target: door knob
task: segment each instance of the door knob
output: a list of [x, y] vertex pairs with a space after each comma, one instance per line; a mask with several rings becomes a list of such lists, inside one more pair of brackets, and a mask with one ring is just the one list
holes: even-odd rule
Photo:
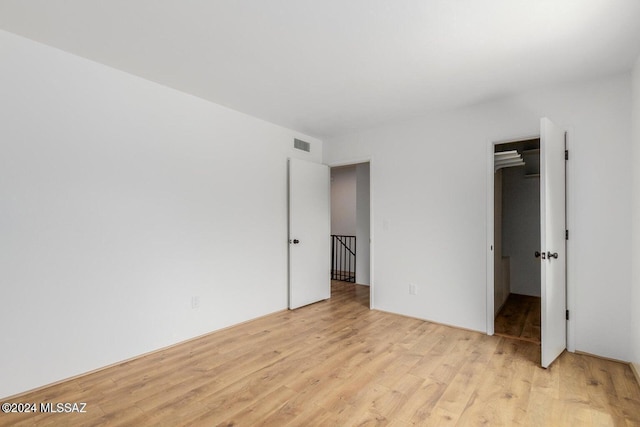
[[535, 254], [534, 254], [536, 258], [538, 258], [542, 255], [541, 254], [539, 251], [535, 251]]
[[294, 244], [298, 244], [299, 242], [299, 240], [297, 239], [293, 239], [292, 243]]
[[547, 255], [548, 259], [554, 258], [556, 259], [558, 258], [558, 254], [557, 252], [551, 253], [552, 252], [547, 252]]

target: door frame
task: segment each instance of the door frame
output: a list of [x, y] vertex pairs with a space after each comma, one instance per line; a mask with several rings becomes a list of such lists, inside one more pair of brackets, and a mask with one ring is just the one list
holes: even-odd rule
[[[510, 143], [539, 138], [539, 133], [497, 140], [487, 140], [486, 151], [487, 166], [486, 171], [486, 300], [486, 329], [487, 335], [494, 335], [495, 330], [494, 299], [494, 229], [494, 154], [496, 145]], [[572, 271], [573, 238], [565, 242], [567, 246], [566, 285], [566, 305], [570, 313], [574, 313], [574, 298], [573, 285], [571, 280], [573, 276]], [[573, 173], [572, 162], [568, 161], [566, 165], [566, 191], [565, 196], [566, 210], [566, 226], [569, 231], [573, 223], [573, 203], [571, 187]], [[575, 322], [575, 314], [572, 314], [567, 322], [567, 350], [575, 353], [575, 336], [574, 332]], [[573, 128], [566, 128], [567, 136], [567, 150], [571, 151], [571, 137]]]
[[362, 157], [360, 158], [356, 158], [328, 163], [329, 168], [355, 165], [363, 163], [369, 163], [369, 208], [370, 228], [369, 232], [370, 238], [370, 242], [369, 246], [370, 250], [369, 255], [369, 276], [370, 282], [369, 286], [370, 298], [369, 297], [370, 303], [369, 308], [374, 310], [374, 295], [375, 283], [374, 270], [375, 250], [374, 246], [375, 242], [374, 233], [374, 225], [375, 221], [374, 208], [374, 183], [373, 176], [374, 162], [372, 157]]

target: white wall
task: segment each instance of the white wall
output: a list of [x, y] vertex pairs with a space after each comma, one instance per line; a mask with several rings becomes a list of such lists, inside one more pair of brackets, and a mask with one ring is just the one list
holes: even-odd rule
[[541, 280], [540, 259], [533, 256], [536, 250], [540, 251], [540, 179], [536, 177], [525, 177], [525, 167], [511, 167], [503, 169], [502, 214], [502, 241], [502, 255], [509, 257], [510, 273], [510, 293], [541, 297]]
[[637, 373], [640, 374], [640, 56], [636, 62], [633, 74], [633, 108], [632, 112], [633, 134], [633, 147], [632, 154], [633, 176], [632, 198], [633, 206], [633, 218], [632, 233], [633, 239], [632, 262], [632, 287], [631, 310], [632, 319], [631, 328], [631, 360], [635, 367]]
[[370, 163], [359, 163], [355, 166], [356, 170], [356, 237], [357, 248], [356, 257], [356, 283], [364, 285], [370, 285]]
[[[486, 261], [487, 257], [486, 204], [487, 145], [492, 142], [538, 135], [540, 118], [546, 116], [570, 131], [569, 144], [571, 155], [568, 183], [570, 241], [568, 245], [569, 307], [574, 313], [570, 324], [576, 350], [629, 361], [630, 284], [631, 164], [629, 156], [631, 137], [631, 81], [628, 73], [596, 81], [520, 94], [464, 109], [427, 116], [396, 124], [331, 138], [324, 141], [325, 163], [355, 158], [376, 158], [371, 178], [374, 222], [374, 304], [376, 308], [482, 331], [486, 331]], [[408, 283], [417, 284], [417, 295], [408, 295]]]
[[[286, 160], [288, 155], [318, 161], [322, 158], [320, 141], [10, 34], [0, 31], [0, 237], [0, 279], [2, 295], [0, 349], [0, 396], [7, 396], [119, 361], [230, 325], [287, 308], [287, 227]], [[292, 149], [294, 136], [312, 142], [312, 155]], [[191, 309], [191, 296], [199, 296], [199, 308]]]
[[356, 167], [352, 165], [331, 168], [331, 233], [335, 235], [345, 235], [356, 236]]

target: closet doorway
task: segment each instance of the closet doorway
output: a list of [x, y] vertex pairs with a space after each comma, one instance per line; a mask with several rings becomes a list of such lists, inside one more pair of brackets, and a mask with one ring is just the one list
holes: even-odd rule
[[540, 138], [526, 140], [495, 145], [494, 152], [494, 247], [494, 334], [500, 335], [541, 344], [541, 276], [539, 252], [541, 247], [540, 206]]

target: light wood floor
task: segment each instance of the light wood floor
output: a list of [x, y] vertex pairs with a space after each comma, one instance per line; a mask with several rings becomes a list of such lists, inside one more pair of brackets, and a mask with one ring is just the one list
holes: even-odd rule
[[378, 311], [368, 311], [368, 287], [335, 282], [332, 299], [293, 311], [284, 311], [244, 324], [18, 398], [14, 402], [87, 402], [86, 414], [0, 414], [0, 425], [104, 425], [285, 426], [417, 425], [562, 426], [640, 426], [640, 390], [628, 365], [565, 352], [547, 371], [539, 367], [539, 346], [532, 343], [476, 333]]
[[495, 334], [521, 339], [539, 344], [541, 340], [541, 299], [537, 297], [515, 294], [510, 294], [505, 303], [495, 318], [494, 329]]

